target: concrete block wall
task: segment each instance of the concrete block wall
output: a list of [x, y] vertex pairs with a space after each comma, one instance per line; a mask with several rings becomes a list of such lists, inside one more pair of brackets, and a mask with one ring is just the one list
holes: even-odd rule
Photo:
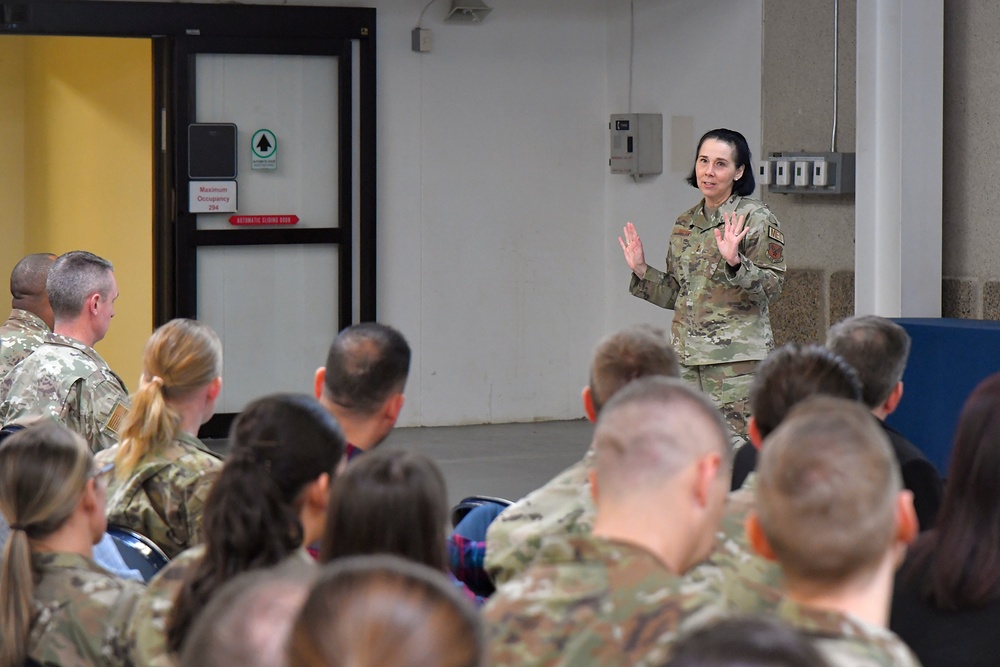
[[[771, 151], [825, 151], [831, 148], [834, 106], [834, 4], [826, 0], [765, 0], [762, 43], [762, 156]], [[828, 325], [854, 313], [854, 232], [855, 210], [853, 195], [817, 196], [772, 194], [762, 185], [760, 195], [782, 223], [789, 268], [782, 297], [771, 308], [776, 344], [822, 342]], [[837, 151], [855, 151], [855, 57], [856, 1], [840, 0], [837, 36]]]

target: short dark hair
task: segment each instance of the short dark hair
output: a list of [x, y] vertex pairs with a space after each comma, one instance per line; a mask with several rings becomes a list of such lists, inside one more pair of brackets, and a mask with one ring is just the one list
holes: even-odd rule
[[294, 619], [309, 593], [315, 578], [314, 573], [279, 567], [242, 573], [228, 582], [215, 594], [196, 620], [180, 654], [180, 663], [186, 667], [228, 667], [233, 664], [242, 667], [270, 667], [284, 663], [287, 642]]
[[910, 337], [902, 326], [886, 318], [873, 315], [849, 317], [832, 326], [827, 333], [826, 346], [845, 360], [857, 371], [863, 387], [863, 400], [869, 408], [879, 407], [889, 396], [893, 389], [902, 378], [907, 362], [911, 344]]
[[733, 616], [699, 628], [678, 640], [674, 646], [671, 658], [664, 667], [825, 667], [829, 664], [807, 638], [792, 627], [776, 618], [767, 617]]
[[884, 559], [895, 538], [897, 497], [902, 486], [900, 469], [885, 431], [860, 401], [816, 394], [798, 403], [765, 442], [757, 472], [755, 507], [761, 528], [784, 573], [788, 590], [803, 585], [834, 588], [876, 568]]
[[320, 560], [326, 562], [347, 556], [382, 553], [395, 554], [444, 572], [448, 567], [444, 536], [448, 513], [446, 483], [439, 467], [425, 455], [410, 451], [376, 449], [352, 462], [344, 473], [335, 480], [331, 488]]
[[986, 537], [997, 534], [1000, 529], [1000, 504], [995, 501], [996, 488], [1000, 488], [1000, 448], [996, 445], [1000, 430], [1000, 372], [983, 379], [966, 399], [958, 420], [950, 459], [949, 476], [935, 528], [921, 535], [911, 550], [912, 566], [908, 563], [903, 572], [903, 577], [920, 576], [922, 582], [920, 594], [941, 609], [951, 611], [979, 608], [1000, 599], [1000, 542]]
[[294, 623], [289, 643], [288, 664], [292, 667], [321, 665], [377, 667], [480, 667], [485, 665], [485, 640], [482, 621], [474, 608], [445, 577], [444, 573], [392, 556], [354, 556], [324, 566], [314, 587]]
[[34, 299], [45, 296], [47, 277], [56, 257], [53, 253], [36, 253], [25, 256], [17, 263], [12, 271], [10, 278], [10, 291], [14, 300]]
[[757, 366], [750, 392], [750, 410], [762, 438], [768, 436], [783, 420], [793, 406], [812, 395], [826, 395], [860, 401], [862, 396], [861, 382], [856, 371], [846, 362], [830, 350], [820, 345], [790, 343], [773, 351]]
[[640, 493], [651, 486], [659, 487], [691, 461], [710, 453], [719, 453], [728, 479], [732, 460], [731, 433], [727, 423], [716, 406], [707, 395], [681, 379], [658, 376], [648, 376], [633, 381], [616, 393], [604, 407], [595, 427], [592, 448], [596, 455], [594, 464], [601, 490], [601, 497]]
[[111, 274], [115, 271], [111, 262], [89, 252], [77, 250], [65, 253], [56, 259], [49, 272], [46, 285], [50, 303], [56, 319], [72, 319], [79, 316], [89, 295], [97, 293], [106, 298], [112, 285]]
[[328, 398], [344, 409], [363, 415], [373, 414], [392, 394], [403, 391], [408, 376], [411, 357], [410, 347], [402, 334], [390, 326], [373, 322], [366, 322], [347, 327], [337, 335], [330, 347], [326, 364], [325, 389]]
[[[746, 139], [742, 134], [736, 131], [724, 128], [718, 128], [705, 133], [698, 142], [695, 158], [697, 162], [697, 157], [704, 142], [708, 139], [716, 139], [732, 146], [734, 153], [735, 168], [744, 167], [743, 173], [740, 178], [735, 181], [733, 187], [733, 193], [740, 196], [749, 196], [754, 192], [756, 185], [752, 165], [752, 154]], [[698, 188], [697, 176], [693, 166], [686, 181], [693, 187]]]
[[664, 330], [648, 325], [636, 325], [608, 335], [598, 345], [592, 362], [590, 378], [591, 396], [596, 413], [617, 392], [632, 380], [649, 375], [661, 375], [669, 377], [680, 377], [680, 369], [677, 356]]

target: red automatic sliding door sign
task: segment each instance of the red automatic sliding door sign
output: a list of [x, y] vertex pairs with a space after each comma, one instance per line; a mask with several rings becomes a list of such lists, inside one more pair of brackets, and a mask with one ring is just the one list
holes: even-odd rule
[[300, 219], [297, 215], [291, 214], [276, 214], [272, 215], [235, 215], [230, 217], [229, 221], [231, 225], [238, 226], [274, 225], [293, 225], [298, 223]]

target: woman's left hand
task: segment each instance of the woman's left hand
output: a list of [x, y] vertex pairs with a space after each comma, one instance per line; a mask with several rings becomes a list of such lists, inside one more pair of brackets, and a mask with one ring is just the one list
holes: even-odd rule
[[739, 245], [748, 232], [748, 228], [744, 228], [745, 216], [737, 216], [735, 212], [723, 214], [724, 226], [723, 230], [715, 229], [714, 233], [720, 252], [729, 265], [735, 267], [740, 265], [739, 252]]

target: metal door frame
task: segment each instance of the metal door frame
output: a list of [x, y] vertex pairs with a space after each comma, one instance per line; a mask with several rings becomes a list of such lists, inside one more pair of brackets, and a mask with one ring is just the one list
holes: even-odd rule
[[[190, 287], [188, 272], [178, 266], [179, 238], [184, 239], [177, 223], [180, 210], [176, 174], [181, 155], [176, 122], [191, 112], [176, 108], [181, 91], [174, 51], [177, 45], [195, 43], [197, 39], [229, 41], [233, 45], [244, 44], [247, 53], [260, 53], [265, 43], [275, 45], [282, 39], [355, 41], [358, 45], [358, 106], [359, 154], [357, 211], [359, 216], [358, 307], [362, 322], [376, 319], [376, 46], [375, 9], [353, 8], [146, 2], [112, 2], [100, 0], [19, 0], [0, 3], [0, 34], [148, 38], [153, 40], [154, 121], [153, 156], [154, 327], [180, 314], [193, 314], [191, 305], [178, 289]], [[287, 230], [255, 230], [255, 235], [246, 237], [253, 243], [263, 243], [270, 236], [280, 238]], [[346, 317], [342, 298], [340, 320], [342, 327], [350, 323], [350, 300]], [[198, 232], [201, 241], [212, 242], [211, 232]], [[352, 178], [351, 164], [339, 178]], [[349, 227], [346, 238], [339, 237], [341, 243], [351, 244]], [[344, 220], [344, 205], [341, 201], [340, 220]], [[311, 230], [311, 234], [335, 230]], [[353, 196], [353, 188], [348, 188], [347, 197]]]

